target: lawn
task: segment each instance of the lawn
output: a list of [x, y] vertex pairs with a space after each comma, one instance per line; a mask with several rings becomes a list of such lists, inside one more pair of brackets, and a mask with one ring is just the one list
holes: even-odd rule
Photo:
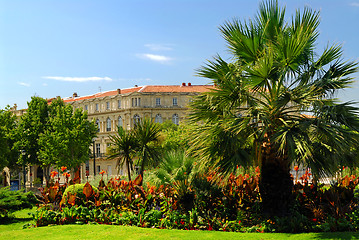
[[204, 231], [193, 231], [173, 230], [153, 229], [123, 226], [105, 225], [72, 225], [52, 226], [36, 228], [24, 229], [22, 227], [25, 223], [30, 223], [31, 219], [27, 213], [34, 210], [23, 210], [15, 213], [15, 219], [9, 223], [0, 225], [0, 239], [5, 239], [9, 240], [14, 239], [18, 240], [25, 239], [52, 239], [50, 240], [64, 239], [130, 239], [134, 240], [139, 239], [153, 239], [157, 240], [164, 239], [177, 239], [181, 240], [186, 239], [261, 239], [265, 240], [276, 239], [359, 239], [359, 233], [343, 232], [345, 233], [308, 233], [296, 234], [274, 233], [240, 233], [226, 232]]

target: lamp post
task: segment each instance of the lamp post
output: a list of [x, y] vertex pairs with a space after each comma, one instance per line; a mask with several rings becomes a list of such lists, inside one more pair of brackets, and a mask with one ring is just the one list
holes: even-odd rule
[[26, 175], [25, 164], [25, 160], [24, 158], [26, 154], [26, 151], [24, 150], [20, 150], [21, 154], [22, 154], [23, 162], [23, 186], [25, 193], [26, 191]]
[[94, 174], [94, 178], [95, 180], [96, 170], [96, 165], [95, 158], [96, 160], [95, 153], [95, 139], [93, 139], [93, 164]]

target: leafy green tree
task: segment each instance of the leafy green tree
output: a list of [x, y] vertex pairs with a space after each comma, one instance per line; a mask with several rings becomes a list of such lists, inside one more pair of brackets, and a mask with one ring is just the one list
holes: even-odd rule
[[180, 124], [179, 126], [174, 124], [170, 121], [170, 123], [166, 121], [165, 123], [160, 124], [162, 130], [161, 131], [160, 142], [164, 152], [180, 149], [184, 150], [189, 148], [189, 140], [191, 132], [191, 126], [186, 124]]
[[259, 165], [261, 170], [260, 187], [263, 213], [271, 216], [288, 214], [293, 184], [290, 169], [293, 163], [309, 166], [317, 177], [335, 172], [340, 164], [357, 163], [357, 158], [348, 154], [348, 150], [358, 144], [358, 109], [349, 102], [341, 103], [333, 97], [340, 90], [349, 87], [352, 82], [351, 74], [357, 71], [359, 65], [355, 62], [343, 62], [342, 47], [338, 45], [329, 46], [320, 54], [315, 51], [316, 41], [318, 37], [319, 13], [308, 8], [296, 12], [289, 23], [285, 21], [285, 8], [279, 8], [277, 0], [261, 3], [257, 16], [251, 20], [243, 21], [236, 19], [223, 25], [220, 29], [231, 54], [231, 61], [227, 62], [218, 55], [198, 70], [198, 75], [210, 79], [216, 87], [211, 91], [197, 98], [192, 105], [193, 111], [190, 117], [193, 123], [201, 122], [193, 138], [193, 148], [197, 154], [201, 158], [214, 169], [218, 168], [225, 173], [233, 172], [237, 165]]
[[49, 106], [48, 127], [41, 135], [40, 133], [39, 142], [40, 146], [39, 153], [39, 158], [43, 166], [55, 165], [59, 167], [64, 166], [71, 168], [77, 167], [88, 159], [89, 155], [89, 147], [92, 143], [92, 138], [96, 136], [97, 129], [94, 122], [87, 121], [87, 113], [79, 109], [73, 111], [73, 107], [70, 105], [65, 105], [63, 101], [59, 98], [52, 101], [51, 105]]
[[19, 158], [19, 163], [22, 164], [24, 160], [27, 163], [32, 164], [36, 164], [41, 165], [38, 154], [40, 149], [39, 141], [39, 136], [44, 133], [48, 125], [48, 104], [46, 100], [40, 97], [33, 96], [28, 104], [28, 108], [26, 113], [21, 116], [17, 130], [18, 141], [16, 145], [19, 150], [25, 150], [26, 154], [26, 157]]
[[138, 146], [136, 139], [135, 139], [133, 131], [128, 131], [124, 130], [122, 127], [118, 127], [117, 134], [112, 136], [109, 136], [112, 144], [109, 150], [109, 155], [108, 159], [116, 159], [118, 160], [117, 164], [119, 169], [123, 167], [124, 164], [126, 166], [128, 175], [129, 181], [131, 181], [131, 172], [133, 169], [133, 158], [136, 153], [136, 148], [137, 150]]
[[15, 147], [16, 137], [16, 133], [15, 133], [17, 125], [16, 122], [16, 117], [10, 109], [8, 106], [5, 110], [0, 109], [0, 171], [6, 166], [11, 167], [15, 165], [19, 155], [19, 151]]
[[138, 154], [141, 166], [140, 174], [143, 178], [144, 167], [152, 161], [153, 163], [157, 159], [160, 153], [160, 149], [155, 145], [159, 140], [160, 134], [160, 130], [161, 130], [160, 126], [149, 119], [145, 118], [142, 121], [138, 123], [134, 129], [134, 135], [138, 145]]

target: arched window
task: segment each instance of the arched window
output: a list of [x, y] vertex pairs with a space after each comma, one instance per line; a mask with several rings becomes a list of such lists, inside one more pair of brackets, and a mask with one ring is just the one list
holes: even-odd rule
[[157, 114], [155, 117], [155, 123], [162, 123], [162, 119], [161, 114]]
[[100, 122], [98, 118], [95, 122], [97, 126], [97, 132], [100, 132]]
[[111, 131], [111, 119], [109, 118], [107, 118], [106, 123], [106, 131]]
[[178, 114], [173, 114], [172, 118], [172, 122], [177, 125], [179, 125], [179, 118]]
[[140, 121], [140, 116], [136, 114], [135, 114], [133, 118], [134, 123], [133, 121], [134, 125], [134, 126], [138, 126], [137, 125]]
[[119, 116], [118, 121], [118, 127], [123, 127], [123, 121], [121, 116]]

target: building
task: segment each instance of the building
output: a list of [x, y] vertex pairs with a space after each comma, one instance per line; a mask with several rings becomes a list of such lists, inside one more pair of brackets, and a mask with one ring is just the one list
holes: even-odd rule
[[106, 160], [106, 154], [107, 148], [110, 144], [110, 140], [109, 136], [115, 134], [118, 126], [128, 129], [133, 128], [136, 123], [144, 118], [149, 118], [158, 123], [169, 120], [178, 125], [186, 116], [187, 107], [193, 96], [203, 92], [209, 91], [212, 86], [206, 85], [195, 85], [183, 83], [180, 85], [159, 85], [135, 86], [131, 88], [102, 92], [86, 96], [80, 96], [75, 92], [72, 97], [67, 98], [63, 98], [64, 102], [72, 105], [75, 109], [79, 108], [87, 111], [89, 120], [97, 122], [98, 128], [98, 133], [93, 145], [94, 156], [90, 158], [89, 163], [81, 165], [81, 176], [84, 180], [86, 176], [86, 169], [91, 176], [94, 172], [94, 159], [95, 157], [95, 165], [96, 175], [104, 169], [109, 177], [119, 174], [121, 175], [128, 174], [122, 169], [117, 170], [116, 161]]

